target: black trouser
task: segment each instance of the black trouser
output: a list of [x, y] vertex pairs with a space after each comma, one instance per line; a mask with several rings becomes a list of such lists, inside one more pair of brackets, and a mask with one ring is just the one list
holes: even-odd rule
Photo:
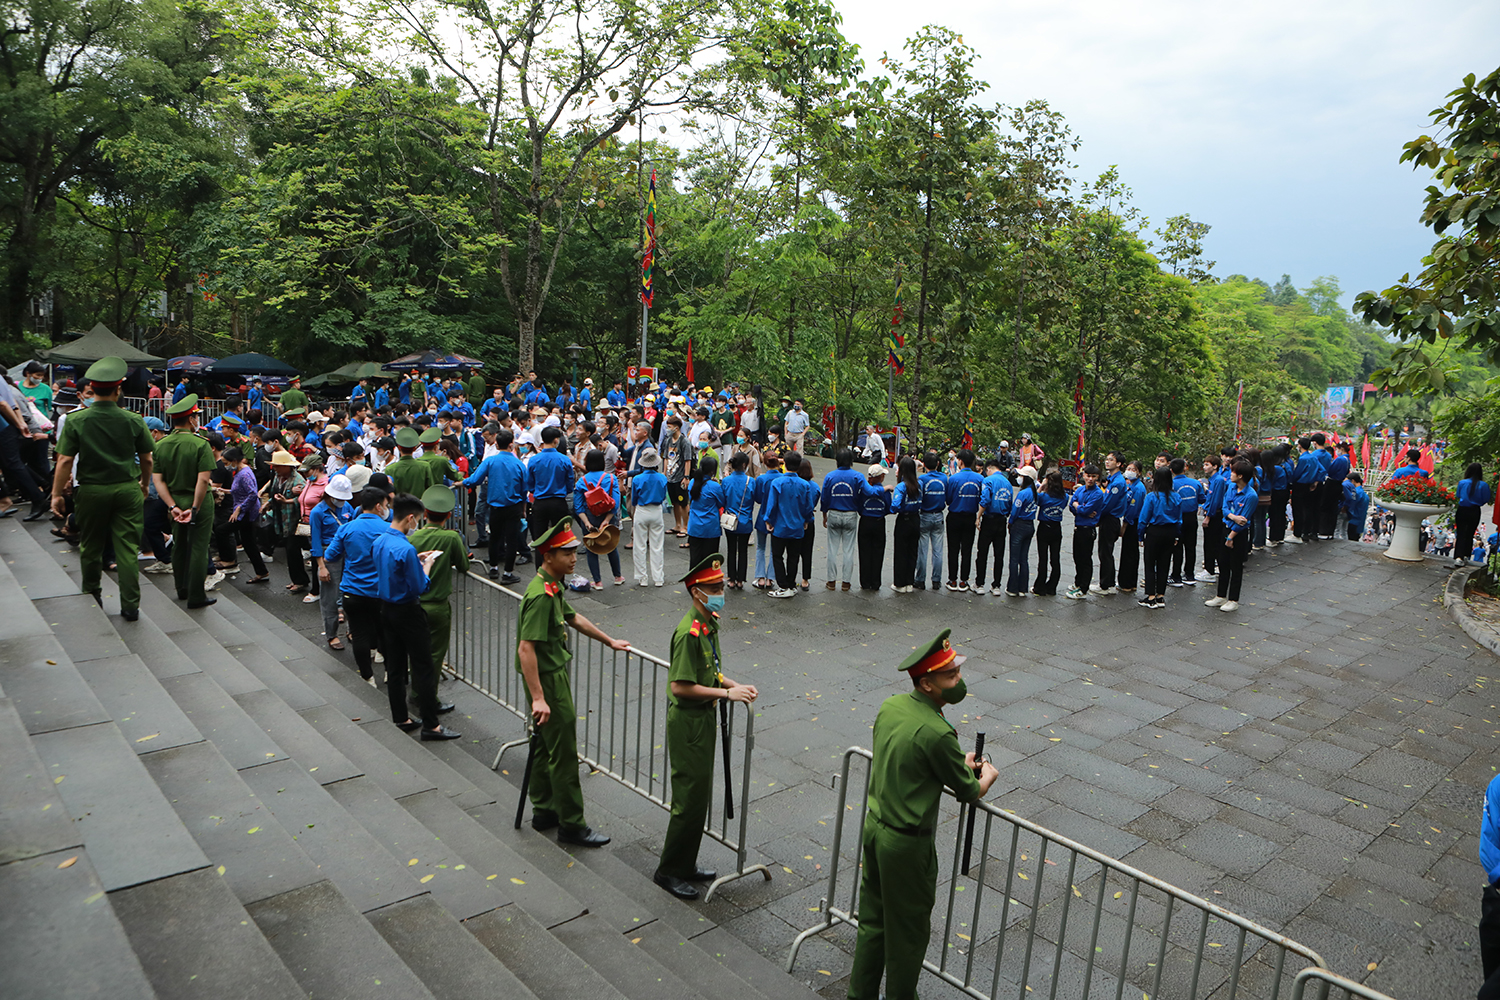
[[689, 548], [689, 569], [697, 566], [699, 562], [711, 555], [719, 552], [720, 542], [719, 534], [709, 537], [699, 537], [690, 535], [687, 540]]
[[1037, 562], [1035, 582], [1031, 591], [1037, 595], [1050, 596], [1055, 595], [1060, 578], [1060, 555], [1062, 531], [1061, 522], [1039, 519], [1035, 523], [1035, 536], [1037, 548]]
[[[1454, 533], [1455, 539], [1454, 556], [1467, 561], [1472, 561], [1474, 536], [1482, 513], [1482, 507], [1475, 505], [1459, 505], [1456, 512]], [[1349, 524], [1349, 540], [1358, 540], [1355, 520], [1351, 518]]]
[[1308, 541], [1317, 537], [1317, 505], [1318, 496], [1311, 484], [1293, 484], [1290, 495], [1292, 507], [1293, 527], [1295, 536]]
[[778, 589], [794, 589], [794, 572], [798, 549], [802, 539], [794, 538], [785, 538], [772, 534], [771, 542], [773, 566]]
[[748, 544], [751, 537], [750, 531], [742, 533], [728, 533], [726, 537], [728, 554], [727, 563], [727, 572], [728, 580], [732, 582], [741, 583], [745, 582], [748, 565]]
[[1222, 539], [1217, 543], [1220, 554], [1217, 596], [1235, 602], [1239, 601], [1244, 567], [1251, 545], [1251, 539], [1248, 526], [1236, 533], [1233, 546], [1226, 548]]
[[[1225, 526], [1222, 517], [1216, 516], [1209, 518], [1203, 529], [1203, 564], [1205, 571], [1212, 573], [1216, 571], [1219, 563], [1223, 558], [1223, 543], [1225, 535]], [[1247, 525], [1243, 533], [1248, 539], [1252, 533], [1251, 525]]]
[[1180, 544], [1173, 549], [1171, 560], [1171, 580], [1195, 579], [1196, 544], [1197, 536], [1198, 516], [1196, 512], [1182, 511], [1179, 529]]
[[1099, 520], [1097, 541], [1099, 576], [1100, 586], [1106, 589], [1115, 587], [1117, 578], [1115, 552], [1115, 546], [1120, 537], [1120, 519], [1116, 516], [1102, 513]]
[[530, 528], [533, 542], [564, 518], [570, 516], [571, 512], [566, 497], [550, 497], [534, 500], [531, 506]]
[[1146, 595], [1159, 597], [1165, 594], [1168, 570], [1172, 552], [1180, 542], [1180, 524], [1148, 525], [1144, 546], [1145, 580], [1144, 588]]
[[310, 576], [304, 554], [303, 539], [294, 533], [284, 537], [284, 548], [288, 569], [289, 580], [293, 585], [311, 588], [312, 592], [317, 592], [317, 580]]
[[1339, 507], [1342, 501], [1343, 493], [1342, 488], [1344, 480], [1328, 478], [1320, 486], [1317, 494], [1319, 511], [1318, 526], [1318, 534], [1332, 538], [1335, 533], [1337, 523]]
[[858, 523], [856, 540], [857, 544], [860, 586], [862, 590], [877, 590], [881, 585], [886, 544], [885, 521], [884, 517], [873, 517], [861, 516]]
[[146, 499], [143, 508], [144, 535], [143, 541], [158, 561], [165, 563], [171, 563], [169, 543], [172, 530], [169, 515], [169, 508], [159, 497], [151, 496]]
[[237, 538], [252, 566], [257, 576], [264, 576], [267, 572], [257, 538], [259, 525], [258, 521], [247, 520], [243, 516], [231, 524]]
[[1137, 583], [1141, 551], [1137, 526], [1127, 521], [1124, 526], [1124, 533], [1121, 540], [1121, 550], [1116, 587], [1128, 591], [1134, 590]]
[[813, 548], [816, 532], [815, 522], [808, 522], [804, 528], [804, 533], [797, 546], [791, 549], [791, 565], [789, 569], [793, 578], [797, 576], [795, 572], [800, 562], [801, 570], [800, 578], [804, 581], [811, 581], [811, 572]]
[[45, 494], [39, 488], [30, 468], [26, 465], [21, 455], [21, 448], [24, 437], [14, 425], [5, 422], [0, 428], [0, 471], [11, 488], [17, 491], [38, 507], [46, 506]]
[[431, 657], [431, 637], [426, 614], [419, 603], [397, 604], [379, 601], [379, 612], [382, 616], [382, 634], [386, 642], [387, 695], [393, 722], [399, 724], [409, 720], [406, 690], [409, 670], [411, 683], [424, 729], [435, 730], [439, 727], [437, 689], [438, 680]]
[[1268, 524], [1267, 541], [1280, 542], [1285, 539], [1287, 524], [1287, 507], [1290, 497], [1290, 491], [1285, 489], [1279, 490], [1273, 489], [1271, 493], [1271, 503], [1268, 515]]
[[382, 647], [382, 602], [376, 597], [369, 597], [343, 592], [343, 605], [349, 637], [353, 645], [355, 663], [361, 676], [368, 680], [373, 674], [371, 663], [371, 649]]
[[1097, 532], [1094, 526], [1075, 527], [1073, 539], [1073, 558], [1075, 571], [1074, 588], [1086, 594], [1089, 590], [1093, 577], [1093, 552], [1097, 538]]
[[1000, 589], [1006, 566], [1005, 552], [1007, 533], [1007, 515], [984, 513], [978, 532], [978, 548], [976, 558], [975, 586], [981, 590], [984, 585], [989, 552], [993, 547], [994, 557], [994, 568], [991, 587]]
[[236, 562], [237, 534], [236, 522], [229, 522], [228, 517], [229, 511], [233, 508], [216, 506], [214, 512], [214, 519], [212, 531], [212, 547], [217, 553], [218, 562], [228, 565]]
[[1500, 1000], [1500, 892], [1494, 884], [1484, 886], [1482, 895], [1481, 918], [1478, 926], [1482, 964], [1485, 979], [1477, 995], [1477, 1000]]
[[893, 537], [893, 586], [900, 587], [913, 586], [916, 562], [919, 533], [919, 515], [916, 511], [899, 513], [896, 518]]
[[947, 519], [948, 559], [948, 582], [967, 582], [970, 578], [973, 543], [976, 531], [976, 514], [972, 512], [965, 513], [949, 512]]
[[488, 506], [488, 524], [489, 564], [491, 568], [499, 568], [503, 559], [505, 573], [513, 573], [518, 547], [518, 536], [523, 504], [518, 503], [505, 506]]
[[39, 488], [44, 492], [50, 492], [51, 478], [48, 467], [48, 440], [24, 436], [20, 445], [20, 456], [30, 470]]

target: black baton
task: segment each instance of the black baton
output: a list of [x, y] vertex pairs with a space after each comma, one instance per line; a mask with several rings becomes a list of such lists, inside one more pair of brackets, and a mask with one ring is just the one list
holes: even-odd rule
[[540, 736], [531, 720], [528, 718], [528, 726], [530, 733], [528, 744], [528, 753], [524, 767], [515, 819], [515, 830], [521, 828], [524, 811], [528, 798], [529, 787], [535, 755], [540, 741]]
[[[966, 876], [970, 873], [970, 863], [978, 801], [968, 804], [968, 811], [961, 873]], [[977, 732], [974, 756], [975, 763], [974, 768], [976, 776], [982, 772], [982, 758], [985, 736], [985, 732]]]
[[722, 699], [719, 703], [720, 720], [723, 749], [723, 764], [725, 783], [725, 813], [726, 819], [734, 819], [734, 812], [730, 758], [731, 740], [729, 722], [729, 708], [728, 699]]

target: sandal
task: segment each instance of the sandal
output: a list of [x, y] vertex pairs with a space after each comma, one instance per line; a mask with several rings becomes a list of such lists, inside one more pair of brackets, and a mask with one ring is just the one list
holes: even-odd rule
[[263, 583], [269, 580], [269, 574], [266, 574], [254, 577], [244, 582], [252, 584]]
[[684, 542], [679, 544], [678, 548], [685, 549], [690, 548], [690, 543]]
[[327, 641], [328, 648], [338, 651], [346, 649], [342, 642], [337, 636]]

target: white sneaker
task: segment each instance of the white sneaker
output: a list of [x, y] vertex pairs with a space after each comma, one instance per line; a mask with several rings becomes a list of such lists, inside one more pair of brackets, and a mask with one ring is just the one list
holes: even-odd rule
[[779, 588], [768, 592], [770, 597], [781, 599], [786, 599], [794, 597], [798, 591], [792, 588]]
[[378, 663], [385, 663], [385, 658], [383, 654], [380, 650], [377, 649], [372, 652], [373, 662]]
[[205, 582], [205, 591], [215, 590], [225, 578], [225, 573], [222, 571], [217, 571], [209, 576]]
[[1075, 587], [1068, 589], [1064, 595], [1067, 599], [1074, 600], [1082, 600], [1086, 599], [1086, 595], [1081, 591]]
[[1205, 601], [1204, 603], [1206, 607], [1219, 607], [1225, 603], [1227, 599], [1216, 596]]
[[262, 558], [264, 562], [268, 563], [272, 563], [275, 561], [274, 554], [268, 553], [262, 553]]
[[371, 688], [379, 688], [375, 677], [373, 675], [365, 679]]
[[953, 592], [959, 592], [966, 589], [966, 586], [955, 583], [950, 583], [946, 585], [946, 589]]
[[149, 574], [166, 574], [172, 572], [172, 567], [169, 563], [165, 563], [158, 560], [148, 565], [141, 568], [141, 572]]
[[1232, 612], [1238, 610], [1239, 606], [1237, 602], [1233, 601], [1227, 601], [1220, 606], [1219, 610], [1223, 612]]
[[1004, 593], [1003, 589], [999, 586], [993, 586], [990, 590], [990, 594], [993, 596], [1002, 596]]
[[664, 586], [664, 582], [658, 582], [654, 585], [657, 587], [662, 587]]

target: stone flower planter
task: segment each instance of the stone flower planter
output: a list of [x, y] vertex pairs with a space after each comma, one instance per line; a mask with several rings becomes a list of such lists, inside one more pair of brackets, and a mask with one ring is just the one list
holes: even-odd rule
[[1398, 561], [1421, 562], [1423, 557], [1420, 547], [1420, 532], [1422, 521], [1426, 518], [1438, 516], [1453, 509], [1452, 505], [1437, 505], [1415, 504], [1375, 499], [1377, 506], [1395, 513], [1395, 527], [1385, 556]]

